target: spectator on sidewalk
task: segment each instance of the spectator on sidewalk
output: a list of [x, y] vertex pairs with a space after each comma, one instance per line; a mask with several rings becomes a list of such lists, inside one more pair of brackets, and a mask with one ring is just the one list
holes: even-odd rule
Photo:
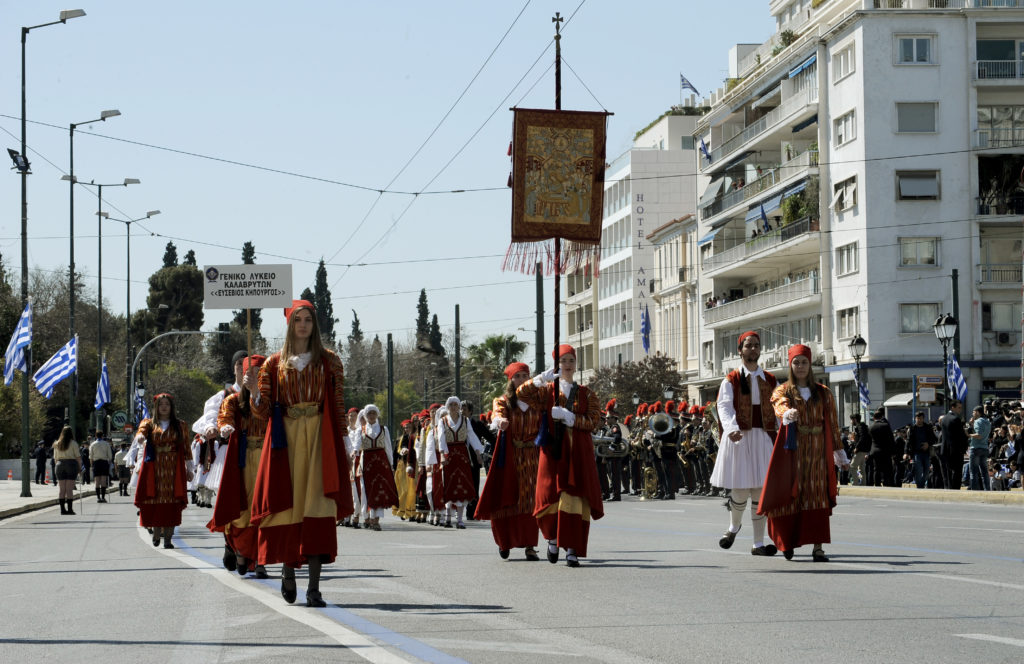
[[47, 458], [47, 451], [43, 440], [39, 440], [33, 452], [33, 455], [36, 461], [36, 465], [35, 484], [45, 484], [45, 469]]
[[885, 416], [884, 408], [878, 408], [874, 413], [873, 422], [869, 430], [871, 442], [870, 450], [868, 456], [870, 463], [870, 470], [866, 481], [869, 486], [893, 486], [895, 482], [892, 459], [898, 448], [897, 447], [892, 428]]
[[72, 507], [76, 480], [82, 468], [82, 461], [79, 446], [73, 439], [72, 427], [66, 426], [62, 430], [60, 435], [53, 445], [53, 457], [57, 463], [56, 481], [59, 485], [59, 502], [62, 515], [76, 515]]
[[923, 411], [918, 411], [915, 415], [914, 424], [908, 433], [904, 459], [913, 462], [914, 478], [917, 488], [921, 489], [925, 488], [926, 483], [931, 465], [931, 447], [936, 444], [937, 440], [932, 426], [925, 421], [925, 415]]
[[953, 400], [949, 406], [949, 411], [940, 418], [939, 423], [940, 428], [939, 457], [944, 473], [944, 486], [948, 489], [959, 490], [962, 484], [961, 480], [964, 466], [964, 457], [967, 452], [969, 442], [962, 415], [964, 405], [958, 400]]
[[984, 414], [984, 409], [980, 406], [976, 406], [970, 424], [972, 431], [969, 435], [970, 439], [969, 476], [971, 490], [978, 490], [991, 491], [990, 475], [987, 471], [988, 465], [989, 439], [991, 432], [991, 422]]
[[865, 467], [865, 462], [871, 449], [872, 443], [871, 436], [868, 426], [863, 422], [859, 413], [850, 414], [850, 428], [852, 437], [853, 459], [850, 470], [850, 480], [853, 485], [867, 485], [867, 471]]

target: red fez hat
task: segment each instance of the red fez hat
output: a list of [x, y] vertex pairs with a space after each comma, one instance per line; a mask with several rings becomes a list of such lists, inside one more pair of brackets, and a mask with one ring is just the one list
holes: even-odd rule
[[667, 400], [664, 405], [666, 413], [671, 414], [675, 412], [676, 404], [675, 400]]
[[154, 404], [162, 398], [166, 398], [172, 402], [174, 401], [174, 397], [168, 393], [160, 393], [153, 396]]
[[812, 358], [812, 350], [806, 345], [800, 344], [796, 344], [791, 346], [788, 352], [788, 362], [791, 363], [793, 359], [801, 355], [805, 357], [810, 361]]
[[703, 406], [695, 407], [699, 409], [698, 410], [699, 414], [703, 416], [705, 414], [706, 410], [706, 406], [701, 405]]
[[526, 363], [520, 362], [515, 362], [508, 365], [503, 372], [506, 377], [511, 380], [511, 379], [516, 373], [523, 372], [529, 373], [529, 367]]
[[688, 410], [689, 409], [689, 405], [687, 401], [683, 400], [678, 403], [678, 408], [680, 412], [683, 412]]
[[738, 339], [738, 347], [742, 347], [744, 340], [749, 337], [756, 337], [760, 343], [760, 338], [758, 332], [751, 330], [740, 335]]
[[630, 414], [625, 417], [624, 422], [624, 423], [627, 427], [630, 426], [633, 420], [633, 415]]
[[401, 422], [401, 426], [404, 427], [412, 424], [412, 421], [410, 419], [406, 419]]
[[293, 300], [291, 307], [283, 309], [287, 321], [290, 321], [292, 314], [296, 311], [302, 308], [307, 308], [311, 310], [311, 312], [315, 312], [315, 308], [312, 303], [306, 300]]
[[646, 414], [648, 409], [648, 405], [646, 403], [642, 403], [637, 406], [636, 414], [638, 417], [642, 416]]
[[[556, 361], [566, 354], [571, 354], [575, 358], [576, 354], [574, 347], [568, 344], [560, 344], [557, 353], [557, 357], [554, 358]], [[553, 354], [554, 357], [554, 351]]]
[[659, 400], [654, 403], [649, 407], [648, 412], [652, 413], [652, 414], [661, 412], [663, 407], [663, 403]]
[[428, 411], [432, 411], [440, 408], [443, 406], [439, 403], [434, 402], [436, 403], [433, 403], [429, 406]]
[[266, 358], [265, 356], [257, 355], [253, 355], [247, 357], [243, 359], [243, 371], [247, 371], [253, 367], [259, 367], [265, 362]]
[[617, 399], [613, 398], [607, 402], [605, 409], [609, 412], [615, 412], [617, 404]]
[[420, 419], [429, 418], [430, 414], [428, 410], [424, 409], [417, 414]]
[[347, 414], [351, 414], [358, 413], [359, 409], [355, 407], [351, 407], [347, 410]]

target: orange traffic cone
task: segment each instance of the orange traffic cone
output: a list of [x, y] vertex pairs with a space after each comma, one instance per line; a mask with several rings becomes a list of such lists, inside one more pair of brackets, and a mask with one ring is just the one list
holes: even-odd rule
[[46, 470], [44, 482], [44, 484], [49, 484], [51, 483], [51, 479], [49, 470]]
[[7, 480], [11, 481], [12, 480], [14, 479], [13, 474], [13, 470], [9, 468], [7, 476]]

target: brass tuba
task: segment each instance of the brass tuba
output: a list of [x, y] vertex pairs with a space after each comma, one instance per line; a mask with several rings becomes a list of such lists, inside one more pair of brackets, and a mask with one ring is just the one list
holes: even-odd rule
[[666, 433], [671, 430], [673, 425], [670, 416], [665, 413], [659, 412], [650, 417], [648, 423], [648, 428], [657, 435], [660, 435]]
[[621, 458], [629, 455], [629, 449], [625, 439], [621, 439], [617, 444], [612, 436], [592, 435], [592, 439], [595, 447], [595, 453], [597, 457], [604, 458]]

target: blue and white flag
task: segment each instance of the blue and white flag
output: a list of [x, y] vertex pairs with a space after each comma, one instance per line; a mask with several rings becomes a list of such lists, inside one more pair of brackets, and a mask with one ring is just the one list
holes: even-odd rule
[[862, 382], [859, 375], [859, 372], [855, 371], [854, 374], [858, 386], [859, 398], [861, 405], [866, 409], [870, 407], [871, 403], [869, 395], [869, 391], [866, 383]]
[[31, 301], [29, 301], [24, 310], [13, 333], [5, 354], [4, 377], [5, 385], [11, 385], [16, 368], [24, 373], [28, 372], [26, 348], [31, 345], [32, 331], [32, 316]]
[[700, 96], [699, 92], [687, 78], [680, 73], [680, 81], [682, 90], [688, 89], [693, 91], [696, 95]]
[[148, 419], [150, 415], [147, 404], [143, 398], [137, 395], [135, 396], [135, 408], [138, 420]]
[[100, 377], [97, 386], [97, 390], [94, 407], [97, 410], [101, 409], [104, 405], [110, 402], [110, 385], [108, 371], [105, 356], [102, 360]]
[[705, 158], [708, 162], [710, 164], [712, 160], [708, 147], [705, 142], [703, 138], [701, 138], [699, 147], [700, 151]]
[[36, 387], [47, 399], [51, 397], [54, 387], [64, 379], [76, 373], [77, 369], [77, 334], [45, 363], [37, 370], [33, 377]]
[[948, 383], [952, 388], [953, 396], [962, 402], [966, 400], [967, 390], [966, 382], [954, 351], [950, 356], [948, 366]]
[[771, 227], [767, 218], [763, 203], [760, 203], [760, 218], [762, 222], [762, 230], [766, 233], [771, 231]]
[[650, 344], [651, 324], [648, 306], [646, 303], [644, 309], [641, 313], [641, 331], [642, 343], [645, 353], [649, 353]]

